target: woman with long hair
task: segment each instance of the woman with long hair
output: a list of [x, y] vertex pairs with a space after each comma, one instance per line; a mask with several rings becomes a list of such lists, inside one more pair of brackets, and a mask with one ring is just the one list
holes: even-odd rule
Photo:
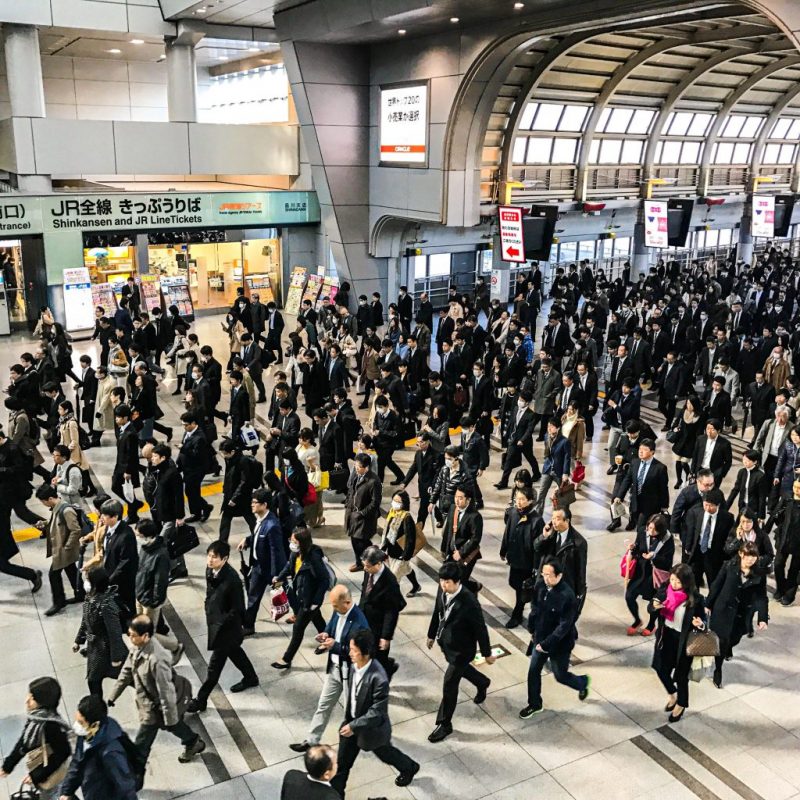
[[676, 480], [675, 489], [679, 489], [682, 484], [684, 471], [687, 479], [690, 474], [691, 466], [690, 466], [697, 438], [701, 431], [703, 421], [702, 402], [698, 397], [691, 395], [687, 399], [682, 411], [677, 414], [671, 425], [676, 437], [672, 449], [676, 457]]
[[711, 586], [706, 603], [707, 610], [711, 612], [710, 629], [718, 635], [720, 642], [720, 654], [716, 657], [713, 684], [719, 689], [722, 685], [722, 666], [725, 660], [732, 656], [733, 649], [749, 631], [754, 613], [758, 615], [757, 630], [766, 630], [769, 621], [766, 576], [763, 571], [756, 568], [760, 553], [756, 543], [748, 541], [742, 544], [736, 557], [726, 562]]
[[675, 549], [674, 539], [669, 531], [666, 517], [661, 514], [654, 514], [648, 520], [643, 529], [638, 532], [636, 540], [629, 545], [630, 558], [636, 561], [635, 573], [626, 587], [625, 598], [627, 606], [633, 617], [633, 621], [626, 631], [629, 636], [639, 633], [644, 636], [652, 635], [655, 625], [656, 613], [651, 611], [647, 625], [642, 629], [637, 601], [639, 597], [648, 602], [655, 596], [656, 592], [667, 579], [668, 574], [672, 567]]
[[648, 612], [657, 614], [657, 631], [652, 665], [668, 694], [668, 699], [664, 710], [669, 713], [668, 722], [673, 723], [679, 722], [689, 704], [689, 675], [692, 659], [685, 653], [689, 634], [692, 629], [704, 630], [706, 625], [706, 614], [702, 596], [698, 592], [691, 567], [687, 564], [679, 564], [672, 569], [668, 580], [660, 587], [648, 608]]
[[78, 466], [81, 471], [82, 481], [82, 496], [90, 496], [96, 493], [89, 471], [89, 463], [80, 446], [80, 433], [78, 424], [71, 401], [65, 400], [60, 403], [58, 408], [59, 416], [59, 442], [70, 449], [70, 461]]
[[280, 583], [288, 584], [288, 598], [294, 612], [294, 620], [291, 640], [282, 658], [272, 663], [272, 667], [279, 670], [289, 669], [303, 638], [306, 629], [311, 622], [319, 634], [325, 629], [325, 622], [320, 609], [329, 586], [329, 574], [324, 562], [322, 549], [314, 543], [310, 531], [299, 528], [292, 533], [289, 546], [290, 552], [289, 559], [281, 572], [273, 581], [273, 585]]
[[295, 449], [300, 463], [307, 475], [308, 483], [312, 485], [316, 492], [316, 501], [304, 506], [304, 514], [307, 526], [311, 528], [316, 528], [325, 524], [321, 483], [322, 485], [322, 473], [320, 469], [320, 458], [313, 431], [309, 428], [302, 428], [299, 434], [299, 443]]
[[386, 518], [386, 527], [380, 549], [386, 553], [389, 559], [388, 564], [389, 569], [399, 581], [407, 576], [412, 586], [406, 597], [413, 597], [421, 593], [421, 588], [412, 564], [416, 542], [416, 527], [413, 517], [410, 512], [410, 499], [407, 491], [398, 491], [392, 497], [390, 510]]
[[583, 460], [583, 448], [586, 436], [586, 428], [585, 421], [580, 412], [580, 404], [576, 402], [570, 402], [565, 413], [561, 418], [561, 434], [569, 440], [571, 456], [570, 469], [574, 468], [576, 460]]

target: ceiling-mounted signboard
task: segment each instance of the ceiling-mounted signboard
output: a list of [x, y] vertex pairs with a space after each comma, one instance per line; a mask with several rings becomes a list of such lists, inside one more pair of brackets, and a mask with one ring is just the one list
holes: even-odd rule
[[427, 81], [380, 87], [380, 120], [379, 131], [380, 161], [382, 165], [426, 167], [428, 160], [428, 117], [429, 89]]

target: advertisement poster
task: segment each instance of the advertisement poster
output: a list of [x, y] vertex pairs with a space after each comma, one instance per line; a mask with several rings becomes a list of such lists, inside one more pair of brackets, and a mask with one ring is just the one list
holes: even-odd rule
[[664, 201], [657, 201], [645, 200], [645, 246], [650, 247], [663, 249], [668, 247], [668, 204]]
[[191, 321], [194, 317], [194, 311], [188, 285], [184, 276], [177, 277], [162, 277], [160, 282], [162, 291], [167, 308], [171, 305], [176, 305], [181, 316], [187, 318]]
[[380, 161], [384, 164], [407, 164], [423, 166], [427, 164], [428, 100], [428, 84], [426, 82], [394, 87], [382, 88], [380, 102]]
[[303, 297], [303, 301], [307, 300], [311, 301], [313, 307], [317, 302], [323, 282], [322, 276], [318, 275], [309, 275]]
[[160, 275], [142, 275], [139, 279], [143, 310], [151, 314], [154, 309], [161, 307], [161, 298]]
[[291, 278], [286, 300], [285, 309], [287, 313], [296, 315], [299, 311], [301, 302], [303, 295], [303, 289], [305, 285], [307, 271], [305, 267], [294, 267]]
[[93, 294], [88, 269], [84, 267], [63, 270], [63, 282], [66, 328], [69, 332], [94, 328], [95, 323]]
[[275, 299], [269, 275], [265, 274], [246, 275], [245, 280], [248, 290], [248, 294], [255, 292], [259, 292], [260, 301], [264, 306], [275, 300]]
[[337, 294], [339, 286], [338, 278], [325, 277], [323, 280], [322, 286], [316, 306], [317, 309], [321, 308], [323, 299], [326, 297], [333, 303]]
[[105, 316], [112, 317], [117, 309], [117, 300], [113, 290], [109, 283], [98, 283], [91, 286], [94, 307], [101, 306], [104, 310]]
[[773, 238], [774, 234], [775, 206], [775, 197], [770, 195], [753, 195], [752, 231], [751, 232], [753, 237]]
[[498, 208], [499, 226], [499, 231], [501, 246], [501, 259], [508, 262], [519, 263], [525, 263], [523, 235], [522, 209], [517, 207], [502, 206]]

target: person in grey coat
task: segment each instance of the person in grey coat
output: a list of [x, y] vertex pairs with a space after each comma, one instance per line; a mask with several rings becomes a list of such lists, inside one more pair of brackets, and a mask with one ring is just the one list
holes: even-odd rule
[[151, 749], [159, 730], [163, 728], [181, 740], [184, 750], [178, 758], [180, 763], [188, 763], [206, 748], [205, 741], [186, 724], [184, 717], [192, 693], [190, 680], [174, 671], [169, 653], [155, 640], [153, 621], [145, 615], [139, 615], [131, 621], [128, 632], [133, 648], [130, 652], [110, 696], [108, 704], [112, 708], [118, 698], [129, 685], [135, 688], [135, 699], [140, 725], [135, 742], [141, 753], [143, 761], [147, 761]]
[[546, 421], [554, 415], [556, 397], [561, 390], [562, 382], [560, 373], [552, 365], [552, 360], [546, 357], [541, 359], [540, 368], [534, 377], [533, 402], [534, 422], [532, 432], [536, 430], [536, 425], [540, 423], [540, 431], [537, 441], [544, 441]]
[[354, 562], [349, 568], [350, 572], [362, 571], [361, 555], [377, 532], [377, 522], [380, 515], [381, 484], [376, 475], [370, 470], [371, 460], [366, 454], [360, 453], [355, 457], [355, 479], [352, 483], [348, 482], [348, 490], [345, 502], [345, 528], [350, 539], [355, 558]]

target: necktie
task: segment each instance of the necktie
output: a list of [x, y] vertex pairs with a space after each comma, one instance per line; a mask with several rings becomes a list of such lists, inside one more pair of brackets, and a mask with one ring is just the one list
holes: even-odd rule
[[632, 357], [635, 357], [638, 345], [638, 341], [634, 340], [634, 342], [632, 350]]
[[370, 573], [365, 589], [365, 594], [368, 595], [370, 594], [373, 588], [374, 584], [374, 575]]
[[647, 462], [642, 461], [637, 475], [637, 494], [641, 491], [647, 468]]
[[711, 537], [712, 529], [712, 518], [710, 515], [703, 531], [701, 539], [700, 544], [701, 553], [705, 554], [708, 550]]

